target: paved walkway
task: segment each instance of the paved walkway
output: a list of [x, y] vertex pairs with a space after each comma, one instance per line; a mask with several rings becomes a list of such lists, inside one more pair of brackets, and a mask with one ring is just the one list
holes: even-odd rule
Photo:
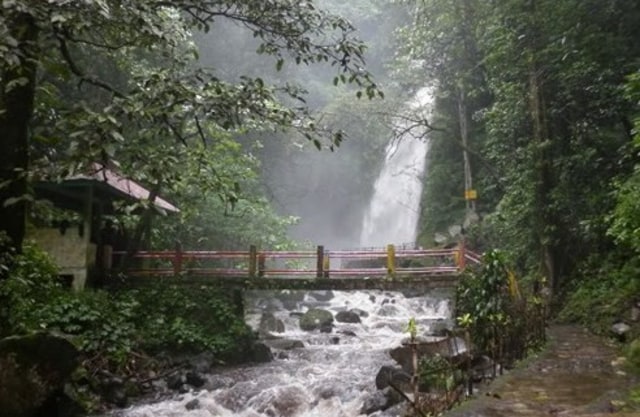
[[[527, 365], [506, 375], [484, 389], [489, 391], [445, 415], [449, 417], [493, 417], [604, 416], [611, 416], [621, 392], [631, 383], [631, 379], [621, 368], [615, 346], [606, 340], [597, 337], [578, 327], [572, 326], [552, 326], [548, 331], [550, 342], [549, 347], [537, 358], [532, 359]], [[634, 413], [617, 413], [612, 416], [640, 416], [640, 412]]]

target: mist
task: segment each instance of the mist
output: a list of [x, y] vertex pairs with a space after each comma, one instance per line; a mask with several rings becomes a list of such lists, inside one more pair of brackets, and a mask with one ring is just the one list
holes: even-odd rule
[[353, 86], [333, 86], [332, 79], [336, 75], [335, 68], [320, 64], [305, 66], [286, 61], [279, 72], [276, 68], [276, 59], [272, 56], [255, 54], [260, 42], [248, 30], [234, 23], [222, 22], [213, 25], [210, 32], [196, 34], [195, 40], [200, 50], [200, 65], [215, 68], [221, 78], [228, 81], [237, 80], [240, 75], [262, 78], [266, 83], [278, 85], [294, 83], [307, 90], [306, 103], [319, 122], [334, 130], [344, 130], [347, 139], [333, 152], [325, 145], [320, 152], [307, 140], [292, 133], [254, 132], [237, 139], [261, 161], [264, 192], [279, 214], [298, 216], [299, 222], [289, 230], [293, 238], [311, 245], [324, 245], [331, 249], [353, 248], [358, 246], [364, 217], [373, 192], [373, 187], [384, 159], [384, 150], [393, 133], [388, 115], [398, 102], [403, 102], [399, 81], [393, 78], [391, 66], [395, 49], [394, 30], [405, 22], [406, 12], [402, 7], [386, 0], [342, 2], [325, 0], [316, 3], [331, 13], [339, 14], [349, 19], [356, 28], [358, 36], [367, 43], [367, 68], [385, 93], [387, 99], [357, 99]]

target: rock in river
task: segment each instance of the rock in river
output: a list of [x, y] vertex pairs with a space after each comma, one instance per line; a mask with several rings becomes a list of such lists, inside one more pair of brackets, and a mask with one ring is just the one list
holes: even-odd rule
[[300, 318], [299, 325], [302, 330], [311, 331], [317, 329], [321, 329], [331, 327], [333, 323], [333, 316], [331, 312], [327, 310], [321, 309], [310, 309]]

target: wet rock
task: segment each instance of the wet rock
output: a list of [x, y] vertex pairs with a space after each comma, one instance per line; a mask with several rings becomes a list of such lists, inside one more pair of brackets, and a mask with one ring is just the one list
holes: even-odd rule
[[261, 404], [256, 407], [256, 411], [271, 417], [292, 417], [298, 415], [306, 408], [308, 399], [306, 394], [301, 388], [291, 386], [278, 389], [275, 395], [268, 392], [264, 392], [265, 398], [261, 399], [258, 397], [251, 400]]
[[297, 308], [304, 301], [305, 291], [299, 291], [283, 290], [278, 292], [275, 296], [282, 302], [284, 308], [288, 310], [293, 310]]
[[311, 331], [317, 329], [322, 329], [328, 326], [330, 330], [334, 321], [332, 313], [327, 310], [321, 309], [310, 309], [300, 318], [299, 323], [301, 330]]
[[384, 411], [401, 402], [400, 396], [390, 388], [385, 388], [384, 390], [378, 391], [365, 398], [363, 405], [359, 413], [368, 415], [378, 411]]
[[411, 375], [402, 369], [387, 365], [381, 367], [375, 379], [377, 389], [381, 390], [390, 386], [390, 383], [404, 391], [410, 391]]
[[330, 343], [334, 345], [338, 345], [340, 342], [340, 338], [336, 336], [330, 338]]
[[[77, 365], [78, 352], [74, 345], [63, 337], [46, 333], [37, 333], [31, 335], [10, 337], [0, 340], [0, 408], [3, 417], [26, 416], [37, 414], [38, 410], [52, 414], [58, 411], [50, 408], [52, 404], [57, 408], [58, 399], [63, 393], [64, 385]], [[45, 405], [49, 408], [44, 409]]]
[[274, 332], [279, 333], [284, 333], [285, 329], [284, 323], [279, 319], [278, 319], [271, 313], [263, 313], [259, 325], [259, 333], [270, 333]]
[[[454, 361], [459, 359], [468, 352], [463, 339], [458, 337], [447, 338], [449, 337], [439, 338], [418, 338], [418, 345], [417, 349], [419, 358], [425, 356], [432, 356], [439, 355], [449, 360]], [[390, 355], [406, 372], [412, 372], [413, 356], [411, 346], [408, 345], [408, 339], [404, 339], [400, 347], [395, 348], [390, 351]]]
[[370, 294], [369, 299], [372, 303], [375, 303], [376, 301], [376, 297], [375, 295], [371, 295]]
[[369, 316], [369, 313], [366, 311], [360, 309], [354, 308], [355, 309], [351, 309], [351, 311], [357, 314], [362, 318], [365, 318]]
[[301, 317], [305, 314], [304, 313], [297, 311], [293, 311], [289, 313], [290, 318], [291, 317], [296, 317], [300, 318]]
[[126, 407], [128, 403], [129, 391], [132, 396], [140, 394], [138, 387], [135, 383], [125, 384], [122, 378], [112, 375], [105, 375], [100, 379], [98, 391], [101, 398], [106, 402], [121, 408]]
[[270, 348], [264, 343], [260, 342], [257, 342], [253, 344], [251, 351], [251, 359], [253, 362], [264, 363], [269, 362], [273, 359], [273, 355]]
[[195, 388], [200, 388], [205, 385], [206, 381], [207, 381], [206, 378], [199, 374], [198, 372], [194, 371], [188, 371], [185, 376], [185, 380], [186, 384], [190, 385]]
[[333, 299], [334, 295], [333, 291], [329, 290], [325, 291], [314, 291], [310, 293], [310, 296], [314, 298], [316, 301], [323, 302], [327, 302]]
[[394, 306], [389, 304], [385, 304], [380, 308], [378, 309], [377, 313], [379, 316], [388, 317], [398, 316], [400, 314], [398, 309]]
[[218, 360], [214, 354], [210, 352], [204, 352], [194, 356], [190, 356], [186, 358], [186, 360], [188, 367], [201, 374], [206, 374], [210, 372], [218, 364]]
[[348, 330], [340, 330], [337, 332], [343, 335], [353, 337], [357, 337], [357, 335], [354, 331]]
[[304, 348], [303, 342], [299, 340], [289, 339], [274, 339], [265, 342], [270, 348], [282, 350], [289, 350], [299, 348]]
[[166, 384], [168, 389], [172, 390], [179, 391], [186, 382], [186, 376], [183, 374], [177, 373], [176, 373], [169, 375], [166, 379]]
[[199, 400], [196, 398], [195, 398], [185, 404], [185, 408], [190, 411], [192, 410], [201, 408], [201, 406]]
[[479, 382], [485, 379], [493, 377], [493, 370], [495, 363], [492, 359], [485, 355], [474, 357], [471, 362], [471, 372], [472, 378], [474, 382]]
[[445, 337], [449, 335], [450, 331], [445, 321], [438, 321], [433, 323], [430, 327], [429, 333], [434, 336]]
[[331, 333], [333, 329], [333, 324], [325, 324], [321, 326], [320, 329], [319, 329], [321, 333]]
[[348, 310], [350, 311], [341, 311], [337, 313], [335, 318], [337, 322], [346, 323], [360, 323], [361, 321], [360, 317], [357, 313], [352, 310]]
[[631, 329], [631, 326], [623, 322], [618, 322], [614, 324], [613, 324], [611, 328], [611, 332], [619, 341], [624, 342], [625, 342], [628, 334]]

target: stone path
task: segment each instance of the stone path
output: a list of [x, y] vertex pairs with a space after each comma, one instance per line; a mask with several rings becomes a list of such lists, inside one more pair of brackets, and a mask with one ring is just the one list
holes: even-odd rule
[[[550, 342], [549, 346], [539, 357], [532, 360], [527, 365], [504, 376], [486, 388], [487, 392], [446, 414], [447, 417], [501, 417], [584, 416], [611, 416], [621, 392], [631, 384], [631, 378], [623, 372], [615, 347], [607, 341], [592, 335], [579, 327], [571, 326], [553, 326], [548, 331]], [[617, 413], [612, 416], [640, 416], [640, 413]]]

